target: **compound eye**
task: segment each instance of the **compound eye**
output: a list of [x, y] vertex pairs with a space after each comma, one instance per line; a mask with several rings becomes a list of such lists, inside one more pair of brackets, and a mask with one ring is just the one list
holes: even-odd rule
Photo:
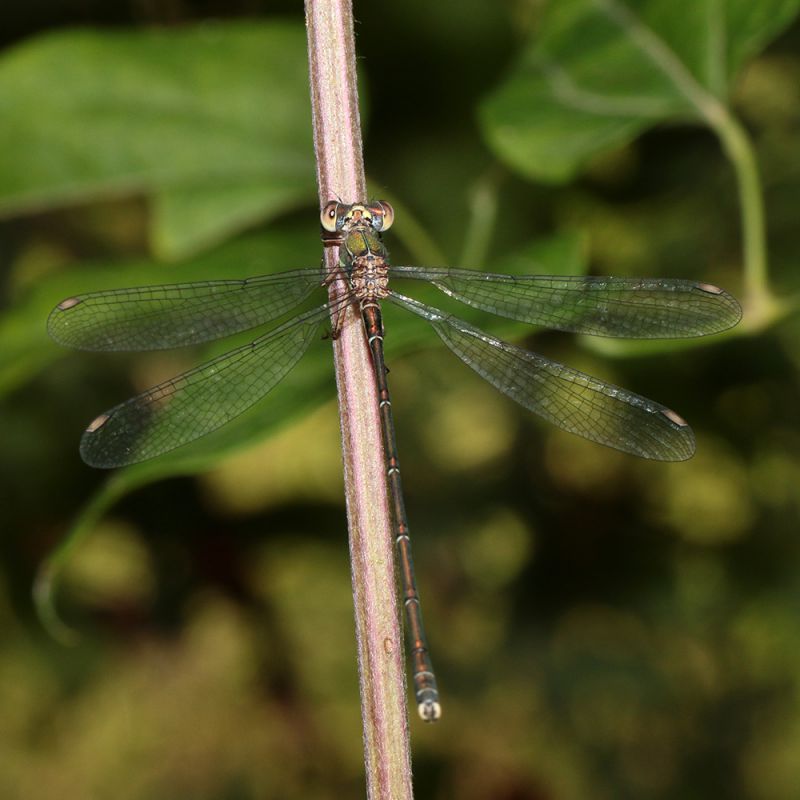
[[392, 207], [388, 202], [383, 201], [379, 201], [369, 208], [373, 215], [373, 226], [376, 230], [383, 231], [387, 230], [392, 226], [394, 219], [394, 211]]
[[380, 201], [379, 204], [383, 211], [383, 223], [382, 230], [386, 230], [390, 228], [394, 221], [394, 209], [388, 202]]
[[321, 224], [324, 230], [331, 233], [336, 232], [338, 219], [338, 209], [340, 204], [336, 201], [331, 201], [325, 205], [321, 212], [320, 217]]

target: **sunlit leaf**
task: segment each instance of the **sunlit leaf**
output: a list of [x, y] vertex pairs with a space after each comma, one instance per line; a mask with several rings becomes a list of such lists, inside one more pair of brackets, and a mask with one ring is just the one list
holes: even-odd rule
[[310, 203], [312, 198], [308, 181], [289, 176], [285, 179], [276, 177], [268, 182], [255, 177], [250, 183], [245, 178], [226, 184], [221, 182], [185, 187], [177, 186], [158, 191], [154, 197], [150, 230], [153, 251], [168, 257], [183, 257], [221, 241], [248, 225], [270, 218], [288, 209]]
[[161, 256], [178, 257], [220, 240], [233, 231], [314, 198], [314, 163], [311, 137], [305, 35], [301, 25], [248, 22], [244, 24], [209, 24], [183, 29], [124, 31], [69, 31], [48, 35], [16, 47], [0, 58], [0, 103], [4, 121], [0, 133], [0, 214], [7, 215], [126, 193], [145, 192], [157, 198], [151, 238]]
[[553, 0], [548, 6], [541, 25], [510, 76], [483, 104], [480, 115], [485, 135], [498, 156], [525, 175], [538, 180], [558, 182], [569, 180], [593, 155], [628, 142], [648, 128], [666, 121], [700, 121], [714, 113], [715, 105], [728, 103], [734, 80], [744, 63], [789, 24], [800, 8], [800, 0]]

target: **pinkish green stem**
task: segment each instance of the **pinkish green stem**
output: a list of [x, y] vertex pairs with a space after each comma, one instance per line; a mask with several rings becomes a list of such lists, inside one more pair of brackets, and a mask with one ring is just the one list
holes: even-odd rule
[[[355, 613], [368, 798], [379, 800], [409, 800], [413, 795], [412, 787], [402, 639], [396, 595], [390, 511], [382, 456], [383, 450], [375, 380], [370, 354], [359, 315], [350, 307], [340, 336], [333, 343], [340, 414]], [[313, 124], [321, 207], [333, 198], [348, 203], [367, 199], [358, 104], [352, 10], [350, 0], [305, 0]], [[337, 248], [325, 248], [327, 270], [336, 270], [338, 258]], [[344, 290], [339, 281], [330, 286], [332, 297]]]

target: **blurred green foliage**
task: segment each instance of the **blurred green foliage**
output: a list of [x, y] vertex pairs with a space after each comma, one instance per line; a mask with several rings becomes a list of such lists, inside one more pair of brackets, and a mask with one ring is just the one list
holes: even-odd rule
[[800, 6], [796, 0], [724, 0], [678, 4], [665, 0], [626, 3], [619, 0], [568, 0], [550, 5], [536, 36], [530, 38], [512, 74], [482, 107], [484, 127], [498, 154], [523, 173], [540, 180], [563, 181], [573, 177], [592, 156], [625, 143], [656, 124], [674, 120], [699, 122], [713, 127], [721, 125], [720, 113], [729, 102], [731, 90], [743, 65], [794, 18]]
[[295, 101], [308, 90], [303, 29], [290, 23], [204, 25], [182, 29], [142, 31], [69, 31], [47, 35], [11, 50], [0, 65], [0, 92], [6, 108], [13, 109], [0, 136], [0, 148], [5, 153], [0, 176], [0, 208], [8, 212], [49, 208], [70, 202], [144, 192], [153, 199], [149, 233], [155, 255], [177, 257], [216, 243], [255, 220], [265, 220], [314, 196], [309, 105]]
[[[800, 549], [797, 544], [800, 469], [797, 203], [800, 199], [800, 36], [794, 0], [586, 0], [423, 3], [355, 4], [371, 191], [399, 208], [389, 245], [397, 262], [529, 271], [687, 277], [717, 282], [740, 296], [747, 313], [740, 332], [688, 349], [677, 343], [645, 349], [538, 332], [531, 347], [678, 408], [696, 429], [698, 454], [679, 465], [644, 463], [539, 425], [444, 352], [424, 324], [387, 308], [387, 347], [420, 581], [446, 712], [438, 727], [413, 723], [417, 796], [449, 798], [795, 798], [800, 780]], [[68, 294], [123, 285], [248, 275], [314, 265], [320, 258], [302, 19], [296, 3], [98, 3], [0, 9], [0, 215], [0, 344], [0, 617], [0, 795], [5, 798], [334, 798], [363, 792], [360, 731], [345, 525], [329, 343], [320, 341], [263, 405], [191, 447], [109, 477], [83, 466], [76, 455], [79, 432], [96, 413], [203, 358], [203, 353], [106, 356], [66, 353], [46, 339], [47, 310]], [[758, 163], [770, 261], [754, 271], [742, 246], [741, 156], [685, 90], [687, 77], [721, 108]], [[80, 639], [66, 648], [41, 629], [29, 592], [42, 563], [63, 571], [58, 606]], [[526, 337], [530, 330], [473, 314], [472, 319], [503, 336]]]

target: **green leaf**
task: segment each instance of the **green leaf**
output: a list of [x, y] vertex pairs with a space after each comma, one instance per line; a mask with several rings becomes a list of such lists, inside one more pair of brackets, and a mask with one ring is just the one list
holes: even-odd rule
[[128, 32], [71, 31], [44, 36], [9, 51], [0, 60], [0, 105], [4, 120], [0, 132], [0, 214], [8, 215], [132, 192], [150, 193], [157, 199], [151, 238], [159, 255], [176, 258], [216, 242], [235, 231], [314, 198], [314, 162], [311, 135], [305, 35], [301, 25], [251, 22], [210, 24], [192, 28]]
[[588, 246], [588, 238], [584, 233], [575, 231], [565, 231], [549, 237], [534, 240], [524, 247], [493, 262], [492, 267], [493, 271], [515, 274], [538, 274], [563, 276], [587, 274], [589, 269]]
[[220, 242], [247, 226], [273, 217], [289, 209], [309, 204], [309, 187], [305, 181], [276, 176], [268, 182], [260, 179], [235, 181], [228, 184], [217, 183], [200, 186], [185, 187], [177, 186], [158, 192], [154, 198], [150, 231], [152, 251], [167, 258], [182, 258]]
[[553, 0], [548, 6], [540, 28], [511, 75], [481, 106], [480, 118], [485, 136], [500, 159], [532, 179], [554, 182], [568, 181], [594, 154], [623, 145], [648, 128], [665, 121], [705, 121], [712, 125], [719, 109], [729, 100], [732, 82], [746, 61], [790, 23], [800, 8], [799, 0], [570, 0]]

